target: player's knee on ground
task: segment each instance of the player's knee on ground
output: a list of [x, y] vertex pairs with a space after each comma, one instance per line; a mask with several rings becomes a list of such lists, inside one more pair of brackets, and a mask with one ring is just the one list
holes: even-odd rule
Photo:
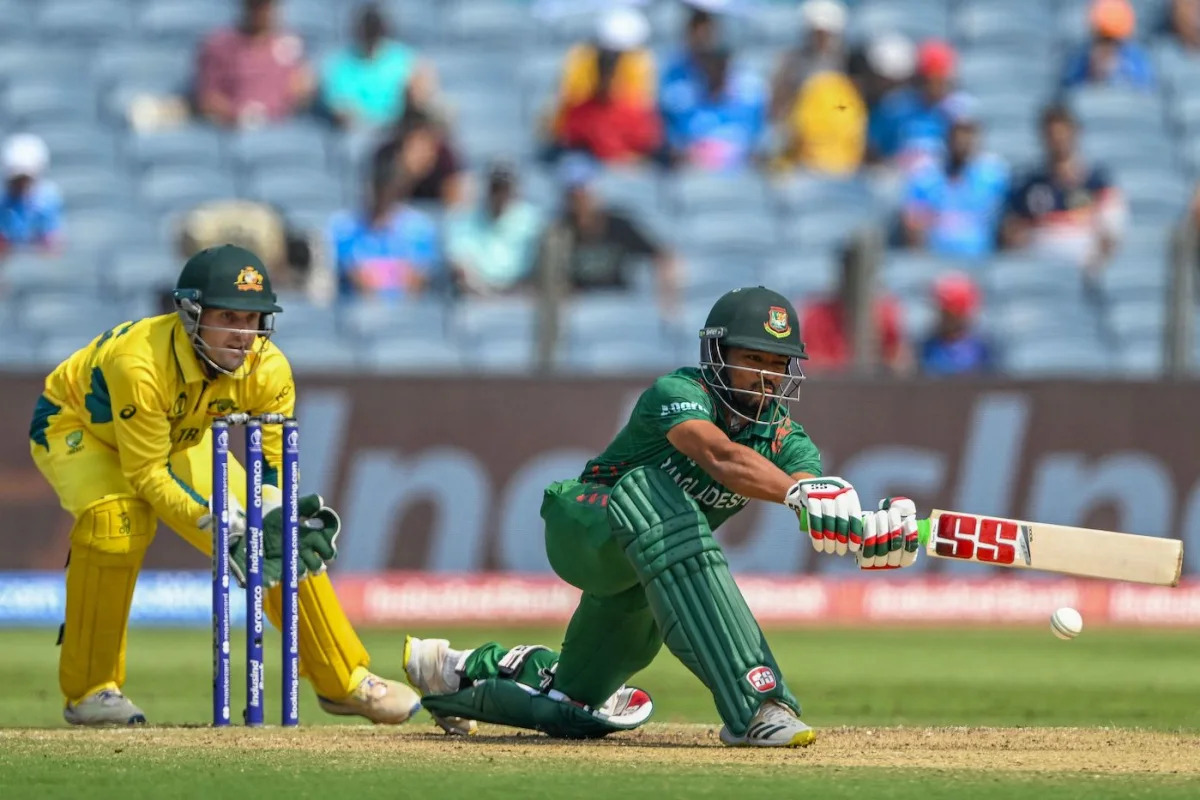
[[668, 648], [711, 690], [724, 723], [737, 735], [742, 735], [758, 706], [768, 697], [780, 700], [798, 711], [794, 698], [788, 692], [764, 638], [729, 571], [728, 564], [699, 505], [662, 470], [642, 467], [628, 472], [613, 488], [607, 508], [614, 535], [634, 564]]
[[146, 551], [154, 537], [157, 519], [148, 503], [129, 496], [111, 496], [92, 504], [79, 514], [72, 529], [70, 562], [67, 571], [66, 615], [60, 658], [60, 687], [68, 700], [75, 701], [105, 686], [119, 687], [124, 681], [125, 643], [127, 622], [135, 584]]

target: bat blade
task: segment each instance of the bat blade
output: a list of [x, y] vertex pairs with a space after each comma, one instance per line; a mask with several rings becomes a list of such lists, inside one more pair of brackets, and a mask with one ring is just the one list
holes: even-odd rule
[[921, 541], [930, 557], [971, 561], [1009, 568], [1030, 569], [1068, 575], [1176, 587], [1182, 570], [1183, 545], [1181, 540], [1002, 518], [945, 510], [933, 510], [929, 520], [920, 521]]

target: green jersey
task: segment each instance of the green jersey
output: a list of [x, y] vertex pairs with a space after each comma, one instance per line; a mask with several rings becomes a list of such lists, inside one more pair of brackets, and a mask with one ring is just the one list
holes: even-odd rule
[[697, 368], [684, 368], [659, 378], [640, 396], [626, 425], [600, 455], [587, 463], [580, 481], [611, 485], [629, 470], [642, 466], [658, 467], [696, 500], [713, 530], [747, 504], [748, 499], [720, 484], [693, 461], [672, 446], [665, 435], [671, 428], [685, 421], [697, 419], [710, 421], [727, 432], [733, 442], [752, 448], [789, 474], [804, 472], [818, 476], [822, 474], [819, 450], [802, 428], [791, 420], [784, 407], [775, 424], [747, 424], [733, 432], [725, 422], [722, 405], [710, 392]]

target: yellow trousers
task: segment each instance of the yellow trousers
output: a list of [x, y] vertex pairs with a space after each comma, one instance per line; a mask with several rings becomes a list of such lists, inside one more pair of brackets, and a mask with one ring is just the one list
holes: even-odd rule
[[[145, 553], [155, 535], [158, 520], [151, 506], [137, 497], [122, 474], [117, 451], [90, 435], [74, 412], [66, 409], [50, 418], [45, 437], [48, 447], [31, 442], [33, 460], [57, 494], [63, 508], [74, 516], [66, 581], [66, 618], [59, 665], [60, 689], [70, 703], [105, 688], [119, 688], [124, 684], [127, 624], [134, 587]], [[301, 670], [321, 696], [340, 701], [357, 685], [369, 663], [369, 655], [343, 612], [327, 574], [301, 580], [299, 592], [299, 637]], [[211, 495], [211, 434], [208, 430], [199, 444], [170, 458], [170, 467], [176, 479], [203, 498]], [[229, 466], [230, 492], [245, 506], [245, 469], [231, 455]], [[211, 557], [211, 533], [191, 527], [175, 531], [201, 552]], [[266, 594], [266, 614], [277, 627], [281, 616], [281, 590], [277, 586]]]

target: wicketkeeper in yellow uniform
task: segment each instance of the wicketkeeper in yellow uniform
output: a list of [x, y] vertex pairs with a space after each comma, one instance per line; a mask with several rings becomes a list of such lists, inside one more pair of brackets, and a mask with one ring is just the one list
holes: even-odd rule
[[[211, 420], [232, 412], [294, 414], [295, 390], [291, 369], [283, 353], [269, 341], [278, 306], [262, 261], [247, 249], [225, 244], [198, 252], [184, 265], [175, 293], [178, 312], [123, 324], [103, 333], [56, 368], [47, 379], [30, 427], [33, 459], [74, 519], [66, 578], [66, 618], [62, 637], [59, 676], [66, 721], [77, 725], [145, 723], [145, 713], [123, 694], [127, 621], [137, 576], [159, 518], [197, 549], [211, 555]], [[321, 706], [331, 714], [360, 715], [378, 723], [402, 723], [420, 708], [418, 696], [405, 684], [380, 678], [368, 671], [369, 655], [342, 610], [324, 566], [335, 557], [340, 519], [316, 494], [300, 499], [301, 513], [311, 524], [302, 526], [299, 632], [301, 670], [317, 690]], [[269, 587], [265, 609], [272, 622], [279, 625], [282, 521], [278, 475], [281, 459], [280, 426], [265, 426], [263, 443], [266, 465], [264, 496], [264, 581]], [[230, 554], [234, 574], [244, 575], [245, 469], [231, 457], [230, 470], [233, 544]]]

